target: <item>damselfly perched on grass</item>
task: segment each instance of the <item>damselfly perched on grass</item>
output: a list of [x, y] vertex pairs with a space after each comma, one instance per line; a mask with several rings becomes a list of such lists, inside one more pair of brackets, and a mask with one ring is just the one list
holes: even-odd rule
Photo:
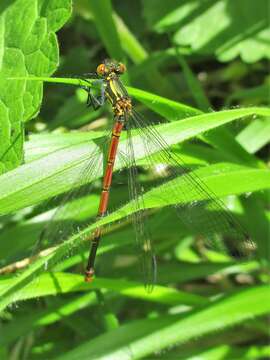
[[[145, 205], [143, 192], [138, 180], [138, 174], [141, 164], [136, 164], [136, 156], [134, 148], [141, 152], [140, 158], [144, 159], [143, 167], [156, 170], [159, 189], [158, 196], [163, 207], [173, 204], [179, 219], [179, 229], [185, 227], [201, 242], [208, 248], [217, 250], [234, 257], [244, 257], [254, 248], [254, 244], [239, 222], [228, 209], [225, 204], [193, 169], [189, 168], [182, 159], [178, 152], [171, 148], [154, 122], [144, 118], [135, 111], [133, 103], [120, 79], [125, 70], [125, 65], [110, 60], [106, 60], [97, 67], [95, 83], [99, 89], [99, 96], [92, 94], [92, 86], [82, 85], [88, 94], [87, 104], [96, 108], [102, 106], [106, 100], [111, 105], [113, 113], [113, 124], [104, 139], [95, 146], [93, 152], [89, 154], [87, 161], [82, 171], [78, 174], [70, 192], [66, 194], [61, 205], [55, 213], [52, 219], [44, 229], [35, 250], [40, 252], [41, 246], [47, 248], [55, 243], [67, 239], [67, 235], [77, 230], [77, 225], [72, 221], [62, 223], [61, 219], [65, 218], [64, 213], [67, 208], [65, 204], [72, 200], [83, 197], [91, 192], [91, 179], [96, 179], [101, 167], [105, 167], [97, 217], [98, 226], [92, 231], [84, 231], [82, 237], [89, 242], [91, 247], [85, 271], [85, 281], [91, 281], [95, 273], [95, 263], [96, 255], [105, 227], [100, 220], [105, 219], [107, 215], [113, 172], [116, 159], [120, 159], [122, 168], [128, 169], [128, 183], [131, 211], [131, 216], [135, 231], [139, 254], [145, 279], [145, 283], [151, 285], [156, 281], [156, 261], [150, 234], [147, 228], [147, 216], [151, 215], [151, 202]], [[101, 154], [106, 153], [106, 160], [104, 165]], [[145, 195], [155, 191], [153, 187]], [[120, 136], [125, 140], [121, 145]], [[138, 141], [141, 146], [136, 146]]]

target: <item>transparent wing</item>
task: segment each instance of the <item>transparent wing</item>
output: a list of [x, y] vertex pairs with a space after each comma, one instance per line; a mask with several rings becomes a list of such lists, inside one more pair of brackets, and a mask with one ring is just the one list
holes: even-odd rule
[[[85, 211], [87, 213], [89, 206], [89, 195], [91, 194], [93, 186], [93, 181], [97, 179], [101, 173], [101, 169], [103, 165], [103, 154], [108, 143], [108, 134], [105, 135], [92, 152], [90, 152], [84, 167], [78, 174], [71, 188], [71, 190], [64, 195], [62, 200], [47, 224], [43, 229], [38, 240], [34, 246], [32, 253], [33, 256], [41, 251], [42, 248], [55, 245], [67, 239], [71, 235], [80, 230], [90, 222], [81, 221], [82, 215]], [[83, 217], [87, 218], [87, 214]]]
[[153, 167], [158, 163], [165, 164], [171, 164], [159, 173], [168, 180], [176, 178], [181, 181], [169, 181], [167, 185], [171, 184], [170, 193], [178, 197], [180, 193], [182, 201], [175, 206], [179, 218], [185, 226], [204, 240], [204, 244], [211, 249], [220, 251], [236, 258], [245, 258], [255, 249], [255, 245], [249, 237], [240, 223], [232, 214], [226, 206], [204, 182], [199, 176], [186, 166], [182, 158], [171, 151], [169, 146], [152, 123], [145, 121], [138, 113], [134, 112], [131, 119], [134, 127], [138, 128], [139, 133], [144, 143], [145, 150], [145, 154]]
[[147, 227], [147, 211], [144, 211], [145, 207], [143, 197], [143, 192], [138, 180], [138, 169], [135, 160], [134, 149], [132, 141], [132, 130], [128, 126], [128, 120], [126, 121], [127, 127], [127, 134], [126, 149], [125, 153], [128, 170], [128, 187], [130, 200], [133, 207], [132, 215], [131, 216], [136, 237], [136, 241], [141, 269], [144, 279], [144, 281], [147, 291], [151, 292], [156, 281], [156, 260], [149, 230]]
[[126, 97], [129, 98], [129, 95], [125, 87], [120, 80], [119, 82], [118, 80], [118, 85], [122, 94]]

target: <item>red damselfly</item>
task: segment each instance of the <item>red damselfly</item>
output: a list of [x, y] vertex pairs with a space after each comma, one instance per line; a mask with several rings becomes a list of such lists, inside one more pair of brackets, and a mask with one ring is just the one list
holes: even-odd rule
[[[94, 107], [103, 105], [105, 98], [111, 104], [114, 116], [114, 123], [107, 158], [98, 213], [98, 217], [104, 217], [107, 211], [114, 164], [120, 137], [123, 129], [128, 133], [127, 154], [129, 165], [129, 187], [132, 200], [136, 202], [136, 206], [133, 217], [137, 240], [144, 254], [144, 271], [149, 272], [146, 276], [147, 280], [155, 279], [155, 259], [149, 235], [144, 227], [143, 204], [143, 196], [139, 189], [137, 182], [137, 168], [135, 160], [131, 133], [132, 129], [138, 129], [143, 139], [145, 147], [145, 154], [151, 161], [152, 153], [158, 153], [162, 164], [170, 163], [170, 169], [166, 169], [173, 177], [182, 176], [184, 182], [188, 182], [190, 191], [197, 195], [203, 193], [207, 194], [207, 200], [198, 200], [188, 204], [177, 205], [178, 214], [183, 223], [197, 232], [211, 245], [216, 245], [214, 238], [218, 232], [227, 237], [227, 243], [219, 244], [225, 251], [238, 256], [243, 254], [243, 249], [247, 250], [255, 247], [242, 227], [230, 213], [223, 202], [217, 198], [213, 192], [181, 162], [181, 158], [171, 153], [165, 141], [152, 124], [147, 122], [134, 111], [131, 99], [119, 78], [126, 70], [124, 64], [109, 60], [105, 60], [97, 69], [96, 74], [103, 84], [99, 100], [91, 94], [91, 88], [85, 88], [88, 92], [88, 104]], [[98, 246], [101, 238], [102, 228], [98, 227], [93, 235], [85, 276], [86, 281], [90, 281], [94, 274], [94, 265]], [[172, 192], [181, 192], [181, 187], [172, 185]], [[215, 210], [217, 214], [210, 214]]]
[[[178, 151], [169, 146], [158, 129], [155, 123], [145, 119], [135, 110], [131, 99], [119, 77], [127, 70], [123, 64], [110, 60], [106, 60], [97, 67], [95, 77], [100, 90], [99, 95], [93, 94], [91, 86], [82, 86], [88, 93], [87, 104], [95, 109], [103, 105], [106, 100], [111, 105], [113, 113], [113, 124], [103, 142], [99, 143], [90, 155], [85, 167], [78, 177], [69, 193], [64, 197], [63, 204], [77, 197], [87, 195], [91, 190], [85, 184], [91, 183], [91, 179], [95, 179], [102, 162], [99, 157], [101, 153], [107, 152], [97, 216], [97, 220], [106, 217], [108, 208], [113, 172], [116, 159], [120, 157], [128, 173], [128, 185], [130, 201], [133, 208], [131, 212], [137, 242], [140, 252], [141, 262], [146, 284], [154, 284], [156, 277], [156, 261], [151, 240], [146, 221], [151, 206], [145, 206], [143, 192], [138, 180], [138, 171], [139, 167], [135, 159], [134, 142], [140, 139], [140, 150], [144, 154], [140, 157], [147, 160], [148, 168], [154, 168], [159, 165], [158, 177], [160, 189], [159, 196], [163, 198], [163, 206], [172, 204], [171, 200], [166, 203], [167, 198], [179, 199], [173, 203], [181, 224], [208, 247], [222, 252], [234, 257], [245, 257], [255, 246], [237, 218], [232, 214], [225, 204], [198, 175], [195, 171], [186, 165]], [[72, 221], [62, 224], [58, 219], [64, 218], [63, 213], [65, 206], [60, 206], [51, 220], [45, 228], [36, 248], [40, 249], [40, 245], [49, 245], [44, 240], [50, 242], [65, 240], [67, 233], [74, 230]], [[102, 224], [92, 232], [86, 235], [84, 239], [90, 241], [90, 250], [85, 272], [85, 281], [91, 281], [95, 273], [95, 262], [97, 251], [105, 228]], [[124, 132], [125, 148], [119, 149], [120, 137]]]

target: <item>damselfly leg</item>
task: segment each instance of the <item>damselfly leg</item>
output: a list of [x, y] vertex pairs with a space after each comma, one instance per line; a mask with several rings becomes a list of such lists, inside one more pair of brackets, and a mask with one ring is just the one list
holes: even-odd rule
[[[87, 97], [86, 104], [89, 108], [91, 105], [95, 111], [105, 104], [105, 89], [104, 82], [102, 79], [98, 79], [94, 81], [90, 82], [86, 79], [84, 79], [84, 82], [88, 82], [90, 86], [82, 85], [80, 87], [87, 92]], [[94, 88], [92, 87], [97, 87], [99, 90], [99, 94], [97, 95], [94, 94], [92, 89]]]

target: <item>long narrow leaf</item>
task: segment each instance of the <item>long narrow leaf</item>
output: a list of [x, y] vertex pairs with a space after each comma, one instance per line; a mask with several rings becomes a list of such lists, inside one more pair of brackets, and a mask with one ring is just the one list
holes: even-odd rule
[[[44, 269], [44, 264], [54, 263], [61, 258], [72, 248], [79, 245], [83, 240], [83, 235], [88, 234], [101, 225], [105, 225], [113, 221], [119, 220], [127, 216], [132, 212], [134, 208], [130, 203], [91, 225], [81, 232], [75, 235], [54, 249], [50, 254], [39, 259], [28, 268], [27, 270], [17, 277], [3, 289], [2, 297], [0, 301], [0, 309], [2, 309], [14, 300], [14, 297], [18, 290], [21, 289], [32, 281], [34, 276]], [[213, 174], [209, 175], [209, 166], [206, 177], [202, 177], [205, 183], [219, 196], [225, 196], [234, 193], [238, 193], [257, 190], [263, 188], [269, 188], [270, 180], [270, 172], [267, 170], [261, 170], [245, 168], [237, 166], [233, 167], [226, 165], [222, 172], [216, 173], [215, 166], [213, 169]], [[178, 203], [181, 199], [181, 193], [178, 199], [170, 193], [170, 187], [166, 189], [166, 183], [161, 191], [169, 197], [164, 199], [164, 196], [160, 196], [160, 188], [155, 188], [145, 194], [145, 206], [149, 208], [165, 206], [169, 204]], [[226, 167], [229, 172], [225, 176]], [[197, 200], [193, 198], [189, 200]], [[247, 180], [244, 183], [243, 179]], [[229, 184], [232, 186], [225, 186]]]
[[[98, 146], [93, 140], [80, 146], [76, 146], [65, 149], [25, 165], [0, 177], [0, 207], [2, 215], [16, 210], [20, 208], [34, 204], [65, 191], [69, 190], [73, 183], [75, 178], [88, 161], [88, 155], [96, 148], [98, 151]], [[228, 110], [216, 113], [206, 114], [191, 117], [185, 120], [160, 125], [156, 127], [169, 145], [172, 145], [187, 140], [204, 132], [240, 118], [244, 116], [251, 115], [255, 113], [263, 116], [269, 114], [270, 110], [265, 108], [250, 108], [248, 109], [242, 109]], [[142, 150], [142, 141], [138, 135], [133, 140], [136, 159], [138, 160], [146, 156]], [[116, 169], [121, 167], [121, 162], [116, 162]], [[120, 145], [125, 149], [125, 139]], [[91, 181], [95, 179], [86, 179], [86, 181]], [[97, 176], [101, 176], [100, 172]]]
[[244, 290], [226, 297], [207, 306], [201, 309], [185, 315], [169, 316], [165, 316], [154, 319], [146, 319], [135, 322], [129, 325], [125, 325], [113, 331], [91, 340], [62, 356], [57, 357], [57, 359], [77, 359], [81, 358], [104, 359], [138, 359], [162, 350], [174, 345], [179, 345], [207, 334], [215, 332], [234, 326], [252, 318], [267, 314], [270, 310], [270, 302], [264, 300], [270, 297], [270, 291], [268, 286], [260, 286]]

